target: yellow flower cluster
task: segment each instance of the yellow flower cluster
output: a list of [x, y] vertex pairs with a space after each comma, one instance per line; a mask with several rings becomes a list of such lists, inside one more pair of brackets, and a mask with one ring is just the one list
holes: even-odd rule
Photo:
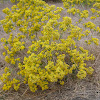
[[7, 67], [5, 67], [4, 72], [5, 72], [1, 77], [0, 75], [0, 79], [4, 84], [2, 89], [5, 91], [9, 90], [12, 86], [13, 86], [16, 91], [17, 91], [20, 85], [19, 81], [20, 83], [20, 81], [14, 78], [12, 80], [10, 79], [11, 75], [10, 69]]
[[85, 30], [83, 33], [87, 34], [85, 35], [88, 36], [90, 32], [89, 30]]
[[[7, 40], [4, 38], [1, 39], [1, 42], [4, 42], [3, 46], [4, 45], [4, 48], [5, 48], [6, 52], [3, 52], [3, 54], [5, 56], [5, 60], [7, 63], [15, 64], [16, 61], [20, 61], [20, 58], [17, 58], [15, 56], [17, 52], [22, 50], [25, 49], [25, 46], [24, 46], [25, 42], [21, 42], [21, 39], [25, 38], [25, 35], [20, 35], [20, 33], [17, 34], [17, 37], [14, 38], [13, 34], [10, 34], [9, 38]], [[9, 45], [8, 47], [7, 45]], [[15, 59], [16, 58], [16, 59]]]
[[95, 29], [96, 25], [93, 23], [89, 21], [89, 22], [84, 23], [83, 25], [86, 27], [91, 29]]
[[77, 77], [80, 79], [82, 79], [86, 77], [86, 71], [82, 70], [78, 71]]
[[77, 4], [75, 5], [85, 4], [87, 7], [87, 5], [91, 6], [96, 7], [99, 9], [100, 9], [100, 1], [98, 0], [62, 0], [64, 4], [64, 7], [68, 9], [70, 7], [76, 6], [74, 5]]
[[75, 6], [75, 4], [79, 4], [84, 2], [86, 0], [62, 0], [65, 8], [67, 8], [68, 9], [71, 5], [72, 7]]
[[91, 7], [91, 12], [94, 13], [96, 13], [96, 9], [92, 8]]
[[88, 12], [89, 14], [88, 10], [85, 10], [81, 12], [80, 15], [81, 18], [87, 18], [89, 16]]
[[67, 10], [68, 13], [72, 13], [74, 16], [76, 13], [80, 13], [80, 10], [75, 8], [72, 8]]
[[8, 15], [9, 15], [10, 11], [9, 8], [6, 8], [2, 10], [3, 12], [4, 13]]
[[71, 35], [69, 37], [78, 39], [79, 40], [84, 36], [86, 35], [82, 34], [82, 29], [76, 26], [74, 26], [73, 28], [72, 26], [70, 33]]
[[59, 13], [64, 9], [61, 7], [57, 7], [57, 10], [54, 11], [55, 14]]
[[86, 41], [88, 40], [85, 41], [85, 42], [90, 45], [92, 42], [96, 44], [97, 45], [99, 45], [99, 39], [95, 38], [92, 37], [91, 40]]
[[98, 0], [98, 2], [97, 2], [92, 6], [97, 8], [100, 9], [100, 1]]
[[91, 17], [89, 18], [93, 20], [97, 18], [95, 16], [91, 16]]
[[4, 31], [7, 33], [12, 32], [10, 31], [14, 28], [12, 23], [11, 20], [9, 22], [8, 19], [5, 19], [1, 21], [1, 24], [5, 23], [7, 23], [3, 25]]

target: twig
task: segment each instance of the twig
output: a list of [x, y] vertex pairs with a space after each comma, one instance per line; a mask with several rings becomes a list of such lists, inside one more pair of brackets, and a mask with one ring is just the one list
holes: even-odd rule
[[22, 97], [23, 97], [25, 93], [26, 93], [29, 88], [29, 86], [22, 95]]

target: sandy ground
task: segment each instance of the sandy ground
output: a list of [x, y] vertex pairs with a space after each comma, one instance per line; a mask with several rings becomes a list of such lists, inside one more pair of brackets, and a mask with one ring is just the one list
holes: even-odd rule
[[[55, 84], [49, 89], [45, 91], [43, 91], [39, 90], [38, 92], [34, 93], [32, 93], [28, 90], [25, 91], [27, 92], [19, 91], [17, 92], [13, 91], [12, 93], [8, 92], [4, 94], [3, 95], [0, 91], [0, 100], [100, 100], [100, 45], [98, 46], [92, 45], [88, 46], [83, 43], [84, 39], [82, 39], [82, 40], [78, 42], [78, 46], [82, 46], [87, 49], [92, 53], [95, 55], [96, 59], [95, 61], [91, 62], [88, 63], [88, 66], [93, 66], [93, 67], [95, 70], [93, 75], [92, 76], [88, 76], [87, 78], [83, 80], [73, 79], [69, 76], [70, 77], [65, 80], [65, 85], [63, 86], [58, 85], [60, 84]], [[0, 74], [4, 73], [3, 72], [4, 64], [6, 64], [2, 55], [3, 49], [2, 43], [0, 43]], [[3, 8], [8, 7], [10, 8], [13, 5], [9, 2], [4, 2], [4, 4], [0, 3], [0, 20], [2, 20], [5, 16], [2, 11]], [[66, 13], [66, 9], [64, 8], [63, 12], [61, 14], [62, 17], [66, 16], [66, 15], [72, 18], [72, 23], [75, 24], [75, 23], [78, 19], [78, 17], [77, 16], [69, 15]], [[1, 26], [0, 31], [0, 40], [3, 37], [7, 38], [8, 36], [3, 30]], [[58, 3], [50, 2], [49, 5], [51, 5], [53, 4], [60, 7], [63, 7], [63, 5], [62, 3]], [[95, 22], [97, 26], [98, 25], [100, 24], [100, 20], [99, 18], [94, 21]], [[91, 19], [87, 18], [87, 19], [82, 21], [86, 22]], [[77, 25], [80, 27], [82, 27], [82, 23], [81, 23]], [[94, 34], [94, 36], [99, 38], [100, 40], [100, 35], [99, 37]], [[85, 8], [79, 7], [81, 8], [79, 9], [87, 9]], [[1, 83], [0, 83], [1, 86], [3, 84]], [[24, 88], [23, 90], [25, 90]]]

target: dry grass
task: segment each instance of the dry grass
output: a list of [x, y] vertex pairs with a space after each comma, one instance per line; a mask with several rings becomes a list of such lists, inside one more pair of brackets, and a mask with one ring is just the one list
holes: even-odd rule
[[[95, 70], [92, 76], [87, 76], [87, 78], [82, 80], [78, 80], [76, 77], [72, 78], [72, 76], [67, 76], [67, 78], [64, 78], [65, 83], [64, 86], [62, 86], [56, 83], [51, 83], [50, 88], [47, 90], [43, 91], [42, 92], [40, 88], [37, 92], [33, 93], [27, 88], [25, 87], [28, 87], [22, 84], [21, 87], [22, 88], [18, 91], [17, 92], [12, 89], [8, 92], [2, 92], [1, 88], [0, 91], [0, 100], [75, 100], [72, 98], [79, 97], [87, 98], [87, 100], [100, 100], [100, 67], [100, 45], [98, 46], [96, 46], [93, 44], [89, 46], [88, 46], [83, 42], [85, 39], [85, 38], [78, 42], [77, 41], [77, 46], [81, 46], [89, 50], [91, 54], [92, 53], [93, 53], [96, 59], [92, 62], [87, 62], [87, 66], [92, 66]], [[3, 58], [2, 53], [4, 49], [1, 43], [0, 46], [0, 74], [2, 74], [3, 73], [4, 65], [7, 66], [9, 66], [5, 63], [4, 58], [4, 56]], [[4, 9], [6, 7], [10, 7], [13, 5], [9, 2], [5, 2], [4, 4], [0, 4], [0, 20], [4, 18], [6, 16], [2, 13], [2, 9]], [[63, 12], [61, 14], [62, 17], [67, 16], [71, 17], [74, 25], [77, 20], [78, 20], [77, 16], [69, 15], [66, 13], [66, 9], [64, 8]], [[0, 38], [4, 37], [6, 38], [9, 36], [2, 30], [4, 29], [0, 28]], [[49, 2], [49, 5], [51, 5], [53, 4], [60, 7], [63, 7], [63, 5], [64, 4], [60, 3]], [[99, 25], [100, 23], [100, 18], [97, 19], [93, 22], [97, 25]], [[86, 22], [91, 19], [87, 18], [87, 20], [84, 20], [82, 21]], [[83, 27], [81, 22], [80, 24], [78, 24], [79, 27]], [[98, 37], [100, 40], [100, 35], [98, 36], [94, 34], [95, 37]], [[83, 8], [80, 5], [80, 9], [86, 9], [85, 7]], [[2, 86], [2, 83], [0, 83], [0, 86]], [[81, 100], [86, 100], [84, 99], [78, 99]], [[87, 9], [90, 10], [88, 7]], [[64, 38], [66, 35], [65, 33]]]

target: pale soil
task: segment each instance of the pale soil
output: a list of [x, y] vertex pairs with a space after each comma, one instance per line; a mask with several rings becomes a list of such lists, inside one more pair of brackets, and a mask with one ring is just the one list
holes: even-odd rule
[[[38, 90], [36, 93], [32, 93], [27, 89], [25, 89], [25, 86], [20, 90], [17, 92], [13, 91], [5, 93], [0, 92], [0, 100], [100, 100], [100, 45], [98, 46], [92, 45], [88, 46], [84, 43], [84, 39], [80, 40], [77, 45], [80, 46], [82, 46], [87, 49], [96, 56], [96, 60], [92, 62], [88, 62], [88, 65], [86, 66], [92, 66], [95, 70], [92, 76], [88, 76], [87, 78], [83, 80], [73, 79], [69, 76], [65, 81], [65, 85], [63, 86], [60, 85], [55, 83], [56, 84], [49, 85], [53, 87], [49, 87], [51, 88], [45, 91]], [[2, 56], [3, 48], [2, 43], [0, 43], [0, 74], [4, 73], [3, 72], [4, 64], [7, 66], [7, 65], [4, 60], [4, 57]], [[6, 16], [2, 13], [2, 9], [6, 7], [10, 7], [9, 8], [13, 5], [9, 2], [4, 2], [4, 4], [0, 4], [0, 20], [4, 18]], [[66, 9], [64, 8], [63, 12], [61, 14], [62, 17], [66, 16], [66, 15], [71, 17], [72, 19], [72, 23], [75, 24], [75, 23], [78, 19], [78, 17], [77, 16], [69, 15], [66, 13]], [[3, 37], [7, 38], [9, 35], [5, 33], [1, 26], [0, 31], [0, 40]], [[57, 3], [52, 2], [48, 3], [51, 5], [53, 4], [60, 7], [63, 7], [63, 4], [61, 3]], [[96, 25], [100, 25], [100, 18], [97, 19], [93, 21], [96, 23]], [[85, 21], [84, 19], [83, 22], [86, 22], [90, 20], [88, 17]], [[79, 27], [83, 27], [81, 22], [80, 24], [78, 24]], [[98, 36], [97, 36], [94, 34], [93, 33], [94, 36], [99, 38], [100, 40], [100, 35]], [[80, 5], [80, 9], [85, 9], [87, 8], [82, 8]], [[2, 84], [0, 81], [0, 85], [2, 86]], [[65, 33], [64, 38], [66, 35]], [[27, 90], [26, 91], [26, 92], [23, 91]], [[2, 91], [1, 89], [0, 91]], [[81, 98], [78, 98], [79, 97]]]

